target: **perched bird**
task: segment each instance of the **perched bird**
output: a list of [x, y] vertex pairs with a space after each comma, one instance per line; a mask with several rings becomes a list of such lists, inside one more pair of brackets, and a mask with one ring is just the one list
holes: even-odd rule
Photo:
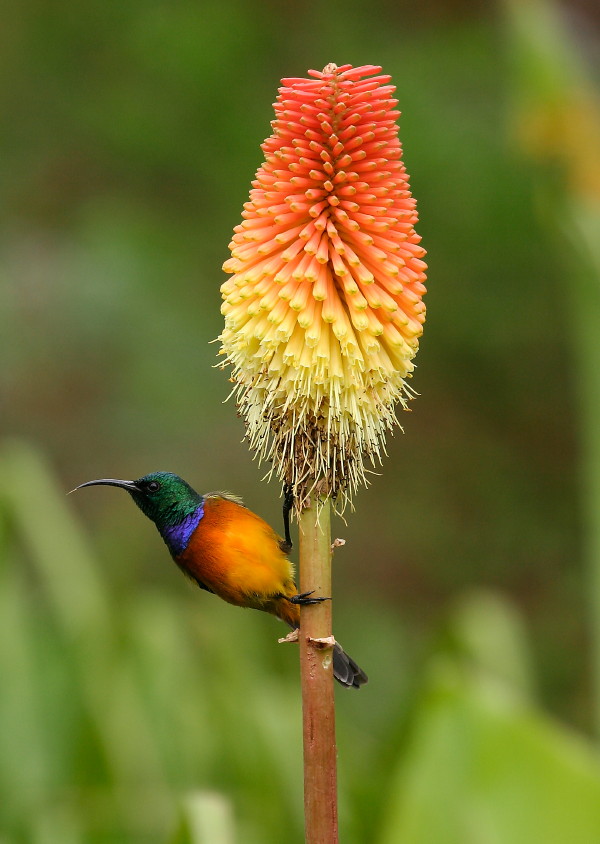
[[[292, 504], [291, 494], [287, 491], [284, 503], [285, 540], [281, 538], [265, 521], [245, 507], [238, 497], [218, 492], [201, 495], [176, 474], [156, 471], [137, 480], [99, 479], [82, 484], [75, 489], [96, 485], [109, 485], [125, 489], [140, 509], [155, 523], [173, 558], [182, 571], [202, 588], [237, 606], [253, 608], [275, 615], [296, 630], [300, 625], [299, 605], [317, 603], [328, 598], [311, 597], [311, 593], [299, 594], [295, 584], [293, 566], [288, 556], [292, 546], [289, 529], [289, 514]], [[367, 681], [367, 676], [336, 642], [333, 653], [333, 670], [335, 678], [344, 686], [358, 688]]]

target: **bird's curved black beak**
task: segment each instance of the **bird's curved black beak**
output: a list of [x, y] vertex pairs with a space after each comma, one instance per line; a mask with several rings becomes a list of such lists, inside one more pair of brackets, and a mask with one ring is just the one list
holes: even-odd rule
[[108, 479], [97, 479], [81, 484], [69, 492], [73, 492], [85, 487], [96, 485], [107, 485], [122, 488], [130, 492], [139, 492], [140, 490], [136, 483], [130, 480]]

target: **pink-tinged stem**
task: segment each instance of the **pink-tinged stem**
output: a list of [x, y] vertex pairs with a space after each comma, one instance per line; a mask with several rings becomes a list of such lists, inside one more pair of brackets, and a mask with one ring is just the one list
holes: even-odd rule
[[[338, 844], [337, 789], [334, 692], [332, 648], [313, 641], [332, 636], [332, 601], [326, 601], [319, 604], [306, 606], [301, 608], [300, 652], [303, 717], [305, 831], [305, 844]], [[323, 503], [317, 520], [317, 504], [315, 500], [303, 511], [299, 519], [300, 593], [315, 590], [314, 596], [331, 596], [331, 563], [330, 504], [328, 500]]]

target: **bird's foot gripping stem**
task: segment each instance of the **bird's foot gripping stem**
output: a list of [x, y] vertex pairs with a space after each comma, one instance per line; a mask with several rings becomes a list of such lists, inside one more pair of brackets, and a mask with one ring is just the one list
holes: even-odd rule
[[311, 591], [306, 592], [289, 597], [286, 599], [291, 603], [303, 606], [317, 604], [327, 600], [331, 600], [331, 597], [317, 597], [313, 598], [309, 597], [314, 593], [315, 589]]

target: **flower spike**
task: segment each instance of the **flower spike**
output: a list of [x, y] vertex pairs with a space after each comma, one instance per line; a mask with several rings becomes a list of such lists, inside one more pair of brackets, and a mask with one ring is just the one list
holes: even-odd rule
[[298, 512], [312, 492], [335, 498], [341, 511], [361, 483], [367, 483], [365, 457], [374, 466], [385, 451], [385, 434], [397, 423], [395, 409], [415, 395], [407, 385], [425, 318], [425, 252], [414, 229], [417, 218], [415, 201], [411, 196], [398, 135], [395, 88], [377, 66], [327, 65], [323, 71], [309, 71], [310, 78], [284, 78], [274, 108], [273, 134], [262, 144], [265, 159], [256, 176], [230, 246], [231, 257], [222, 267], [231, 277], [222, 285], [224, 329], [220, 337], [225, 363], [231, 365], [239, 411], [245, 419], [249, 443], [260, 459], [272, 460], [272, 473], [293, 488]]

